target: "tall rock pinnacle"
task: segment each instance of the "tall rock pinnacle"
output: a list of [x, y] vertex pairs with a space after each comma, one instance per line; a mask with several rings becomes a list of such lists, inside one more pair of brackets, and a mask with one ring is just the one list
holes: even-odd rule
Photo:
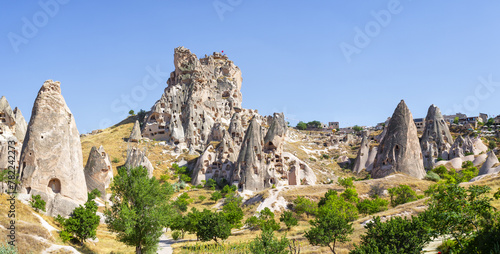
[[47, 203], [47, 213], [52, 216], [59, 215], [68, 216], [78, 204], [83, 204], [87, 198], [87, 189], [82, 160], [82, 152], [80, 138], [74, 118], [61, 93], [60, 83], [47, 80], [42, 86], [34, 103], [31, 117], [22, 149], [20, 163], [22, 191], [35, 195], [39, 194]]
[[403, 99], [398, 105], [391, 118], [387, 127], [387, 132], [380, 144], [378, 150], [371, 173], [373, 178], [381, 178], [396, 172], [400, 172], [416, 178], [422, 179], [426, 174], [424, 168], [422, 154], [417, 134], [417, 130], [411, 113]]
[[450, 133], [448, 126], [445, 121], [438, 107], [434, 105], [431, 105], [428, 110], [428, 112], [425, 121], [426, 123], [424, 131], [420, 142], [423, 155], [424, 168], [428, 169], [432, 169], [434, 160], [438, 158], [441, 158], [445, 160], [449, 160], [448, 152], [451, 147], [453, 143], [453, 139]]

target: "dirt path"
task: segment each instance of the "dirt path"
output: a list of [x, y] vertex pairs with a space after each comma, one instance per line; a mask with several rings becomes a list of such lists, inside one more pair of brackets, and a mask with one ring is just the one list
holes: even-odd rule
[[173, 249], [171, 246], [172, 243], [174, 243], [174, 240], [169, 238], [166, 234], [162, 234], [162, 235], [160, 238], [159, 247], [157, 253], [160, 254], [171, 254], [173, 253]]

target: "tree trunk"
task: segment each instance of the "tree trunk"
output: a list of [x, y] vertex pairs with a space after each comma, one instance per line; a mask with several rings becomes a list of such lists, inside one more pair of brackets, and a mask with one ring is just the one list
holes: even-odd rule
[[140, 243], [137, 247], [136, 245], [136, 254], [142, 254], [142, 249]]

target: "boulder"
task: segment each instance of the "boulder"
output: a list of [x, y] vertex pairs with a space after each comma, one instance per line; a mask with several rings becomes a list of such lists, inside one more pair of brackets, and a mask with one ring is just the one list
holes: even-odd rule
[[30, 121], [27, 130], [21, 154], [20, 165], [21, 192], [35, 195], [39, 194], [47, 203], [47, 213], [51, 216], [61, 215], [68, 216], [74, 208], [87, 200], [87, 188], [82, 159], [80, 136], [74, 118], [61, 93], [60, 83], [48, 80], [42, 86], [34, 103]]
[[106, 190], [109, 186], [113, 178], [113, 172], [111, 163], [107, 154], [102, 146], [97, 149], [94, 145], [91, 149], [84, 171], [85, 171], [85, 175], [87, 187], [87, 191], [90, 192], [95, 189], [98, 189], [101, 193], [101, 199], [107, 200]]
[[422, 154], [417, 133], [416, 125], [413, 120], [413, 116], [403, 100], [398, 105], [393, 114], [387, 127], [387, 132], [381, 142], [371, 172], [372, 178], [381, 178], [394, 173], [400, 172], [419, 179], [424, 178], [426, 174], [423, 165]]

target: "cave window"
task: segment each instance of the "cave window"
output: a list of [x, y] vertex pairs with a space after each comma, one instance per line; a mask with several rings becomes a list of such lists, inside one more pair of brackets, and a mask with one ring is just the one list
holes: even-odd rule
[[0, 130], [0, 134], [3, 134], [3, 131], [1, 127]]
[[31, 187], [27, 187], [26, 190], [27, 190], [27, 194], [30, 194], [31, 190]]
[[52, 189], [51, 190], [55, 193], [60, 193], [61, 191], [61, 184], [59, 179], [54, 178], [49, 181], [48, 187]]

